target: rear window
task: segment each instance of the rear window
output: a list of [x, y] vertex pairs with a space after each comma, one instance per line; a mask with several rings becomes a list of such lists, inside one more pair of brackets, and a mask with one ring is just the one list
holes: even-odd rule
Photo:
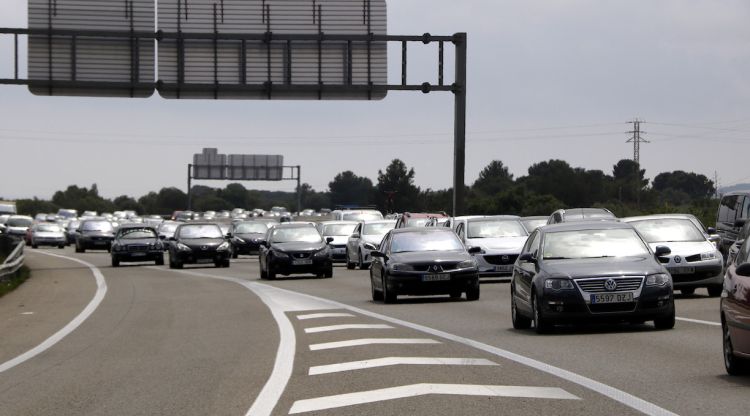
[[24, 217], [12, 217], [7, 221], [6, 225], [10, 227], [29, 227], [32, 225], [33, 221], [32, 219]]
[[735, 221], [736, 217], [736, 210], [737, 202], [739, 197], [735, 195], [736, 196], [727, 196], [722, 198], [719, 210], [719, 221], [729, 223]]
[[118, 237], [124, 239], [136, 239], [157, 238], [156, 234], [154, 230], [149, 228], [126, 228], [119, 231]]
[[82, 223], [81, 227], [83, 231], [101, 231], [106, 232], [113, 230], [112, 224], [107, 221], [87, 221]]

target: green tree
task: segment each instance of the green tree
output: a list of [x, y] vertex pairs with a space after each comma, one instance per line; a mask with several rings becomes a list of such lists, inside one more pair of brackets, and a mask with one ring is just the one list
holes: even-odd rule
[[351, 171], [345, 171], [336, 175], [329, 185], [330, 200], [333, 205], [342, 205], [346, 204], [363, 206], [370, 205], [374, 189], [372, 181], [368, 178], [358, 176]]
[[494, 160], [481, 171], [478, 178], [472, 186], [473, 189], [487, 196], [495, 194], [509, 189], [514, 183], [513, 175], [509, 171], [502, 161]]
[[413, 168], [408, 169], [404, 162], [398, 159], [394, 159], [387, 167], [385, 171], [378, 170], [378, 182], [377, 186], [379, 206], [387, 212], [394, 212], [417, 211], [422, 210], [422, 204], [420, 200], [420, 189], [414, 185], [414, 181], [415, 173]]
[[669, 190], [680, 191], [693, 199], [698, 200], [712, 197], [716, 193], [715, 184], [704, 175], [691, 172], [686, 172], [679, 170], [677, 171], [660, 173], [654, 179], [652, 183], [652, 188], [657, 191], [663, 192]]
[[624, 202], [637, 202], [641, 193], [648, 185], [649, 181], [645, 177], [645, 170], [641, 168], [635, 161], [628, 159], [619, 160], [613, 167], [613, 174], [614, 184], [618, 199]]
[[114, 199], [113, 202], [117, 210], [132, 210], [139, 214], [144, 214], [145, 212], [144, 207], [140, 204], [133, 198], [125, 195], [123, 195]]

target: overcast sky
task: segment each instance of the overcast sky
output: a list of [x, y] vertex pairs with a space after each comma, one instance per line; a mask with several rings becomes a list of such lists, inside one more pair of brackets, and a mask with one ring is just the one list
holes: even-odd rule
[[[722, 186], [750, 180], [747, 159], [750, 141], [750, 2], [743, 0], [389, 0], [389, 34], [450, 34], [464, 30], [469, 36], [469, 59], [467, 144], [467, 185], [493, 159], [502, 160], [516, 176], [523, 176], [532, 163], [553, 158], [566, 160], [574, 166], [609, 172], [619, 159], [633, 158], [626, 121], [638, 117], [648, 122], [642, 127], [651, 143], [642, 146], [641, 162], [650, 178], [663, 171], [682, 170], [699, 172], [712, 178], [717, 170]], [[127, 194], [137, 197], [166, 186], [186, 187], [186, 166], [203, 147], [218, 147], [221, 153], [283, 154], [287, 165], [302, 165], [303, 180], [322, 192], [336, 174], [347, 169], [376, 181], [377, 173], [396, 157], [415, 169], [417, 186], [439, 190], [452, 186], [453, 98], [449, 93], [392, 92], [384, 101], [332, 102], [165, 100], [157, 96], [147, 99], [36, 97], [20, 86], [0, 86], [0, 198], [51, 197], [52, 193], [71, 184], [88, 186], [95, 182], [105, 197]], [[0, 27], [27, 27], [26, 0], [0, 0]], [[410, 82], [435, 81], [435, 47], [411, 58]], [[0, 78], [12, 77], [12, 45], [10, 37], [0, 38]], [[244, 182], [246, 188], [294, 190], [294, 183]], [[390, 83], [399, 82], [400, 52], [390, 54]], [[224, 186], [222, 182], [196, 182], [211, 186]]]

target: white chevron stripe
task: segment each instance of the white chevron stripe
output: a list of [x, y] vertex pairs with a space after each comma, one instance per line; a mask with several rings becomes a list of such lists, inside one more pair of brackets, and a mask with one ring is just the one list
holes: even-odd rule
[[348, 313], [317, 313], [313, 314], [309, 314], [296, 316], [298, 320], [304, 320], [324, 318], [348, 317], [354, 317], [355, 315]]
[[331, 409], [364, 404], [427, 395], [452, 395], [498, 397], [532, 398], [545, 399], [579, 400], [579, 398], [559, 388], [541, 387], [473, 385], [451, 384], [416, 384], [404, 386], [352, 393], [295, 401], [289, 413], [294, 414]]
[[430, 339], [408, 338], [366, 338], [364, 339], [356, 339], [352, 340], [315, 344], [310, 345], [310, 351], [331, 349], [378, 344], [439, 344], [441, 342]]
[[388, 357], [384, 358], [358, 361], [311, 367], [309, 370], [309, 375], [316, 375], [358, 370], [399, 365], [454, 365], [477, 366], [498, 366], [494, 362], [484, 359], [458, 358], [420, 357]]
[[383, 324], [344, 324], [340, 325], [336, 325], [306, 328], [304, 333], [315, 333], [337, 331], [341, 330], [354, 329], [393, 329], [393, 327], [389, 325]]

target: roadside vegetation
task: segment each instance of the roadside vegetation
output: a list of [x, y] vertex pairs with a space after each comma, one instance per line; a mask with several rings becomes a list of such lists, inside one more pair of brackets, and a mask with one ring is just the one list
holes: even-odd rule
[[[649, 179], [646, 172], [631, 160], [623, 159], [614, 164], [610, 172], [573, 167], [565, 161], [555, 159], [536, 163], [529, 167], [526, 175], [515, 178], [501, 160], [496, 160], [487, 165], [473, 184], [467, 187], [467, 212], [474, 214], [548, 215], [556, 209], [575, 207], [606, 207], [620, 217], [650, 213], [686, 212], [694, 214], [706, 224], [714, 224], [717, 205], [715, 184], [703, 175], [685, 171], [662, 172]], [[325, 191], [316, 191], [308, 184], [302, 184], [303, 208], [332, 208], [339, 204], [355, 205], [373, 205], [385, 212], [451, 211], [452, 189], [423, 189], [415, 185], [416, 172], [399, 159], [394, 159], [384, 170], [380, 170], [375, 181], [350, 171], [341, 172], [334, 177]], [[51, 200], [27, 199], [16, 201], [21, 213], [56, 212], [58, 208], [112, 212], [118, 210], [134, 210], [142, 214], [169, 214], [187, 207], [187, 195], [183, 190], [171, 187], [151, 192], [138, 198], [124, 195], [112, 199], [102, 198], [95, 183], [89, 188], [72, 185], [64, 190], [56, 192]], [[193, 187], [193, 209], [199, 211], [279, 206], [296, 207], [296, 193], [249, 190], [241, 183], [232, 183], [221, 189], [199, 185]]]

